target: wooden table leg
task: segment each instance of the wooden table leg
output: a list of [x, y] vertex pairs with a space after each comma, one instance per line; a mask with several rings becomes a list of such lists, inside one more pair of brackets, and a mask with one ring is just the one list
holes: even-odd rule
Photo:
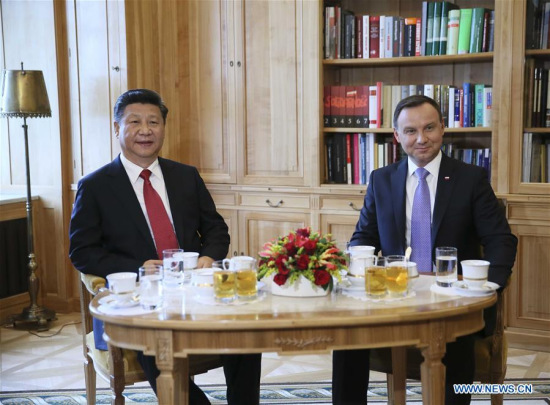
[[387, 381], [388, 383], [388, 391], [393, 393], [392, 400], [389, 405], [406, 405], [406, 347], [401, 346], [399, 347], [392, 347], [391, 351], [392, 353], [392, 376], [388, 375]]
[[161, 373], [157, 379], [157, 395], [159, 404], [168, 405], [189, 405], [189, 362], [188, 358], [174, 358], [173, 354], [172, 337], [170, 332], [161, 332], [164, 336], [157, 340], [156, 360], [156, 364]]
[[423, 404], [428, 405], [441, 405], [445, 403], [445, 367], [441, 361], [445, 353], [446, 347], [444, 338], [444, 329], [443, 325], [432, 325], [430, 333], [431, 339], [428, 346], [421, 349], [424, 360], [421, 366], [421, 376]]

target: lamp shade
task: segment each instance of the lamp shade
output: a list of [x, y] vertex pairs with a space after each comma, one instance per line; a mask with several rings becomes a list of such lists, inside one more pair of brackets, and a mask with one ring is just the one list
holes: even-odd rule
[[42, 71], [16, 70], [3, 70], [0, 83], [1, 87], [0, 116], [5, 117], [51, 117], [51, 110], [48, 98], [47, 91]]

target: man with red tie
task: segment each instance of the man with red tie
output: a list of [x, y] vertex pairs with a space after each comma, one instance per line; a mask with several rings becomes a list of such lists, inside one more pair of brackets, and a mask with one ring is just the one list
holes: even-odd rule
[[[128, 90], [118, 98], [114, 110], [114, 130], [121, 147], [121, 154], [110, 163], [80, 180], [70, 225], [70, 257], [73, 264], [79, 271], [104, 277], [111, 273], [127, 271], [138, 272], [139, 267], [148, 264], [162, 264], [162, 250], [180, 248], [188, 251], [200, 252], [198, 267], [210, 267], [213, 261], [226, 258], [230, 240], [227, 226], [217, 211], [213, 200], [196, 168], [158, 157], [164, 141], [166, 119], [168, 110], [158, 93], [145, 89]], [[261, 354], [222, 356], [227, 384], [228, 404], [258, 404], [261, 363]], [[138, 352], [138, 358], [152, 387], [156, 392], [156, 377], [160, 374], [152, 357]], [[210, 404], [206, 395], [190, 380], [190, 404]], [[106, 350], [106, 346], [98, 342], [102, 334], [95, 333], [97, 347]]]

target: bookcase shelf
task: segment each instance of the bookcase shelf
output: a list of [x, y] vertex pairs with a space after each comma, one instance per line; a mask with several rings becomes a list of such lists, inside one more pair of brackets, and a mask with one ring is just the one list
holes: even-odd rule
[[[349, 184], [348, 171], [353, 171], [351, 183], [366, 183], [371, 170], [404, 157], [399, 145], [394, 143], [392, 126], [393, 111], [398, 101], [410, 94], [433, 94], [434, 99], [441, 97], [446, 125], [445, 136], [446, 153], [461, 153], [457, 157], [462, 157], [462, 151], [474, 151], [476, 157], [481, 149], [486, 158], [485, 165], [492, 160], [490, 151], [494, 143], [494, 120], [486, 118], [485, 127], [472, 126], [455, 128], [448, 124], [448, 114], [455, 110], [449, 103], [449, 93], [460, 95], [460, 105], [462, 105], [462, 92], [477, 91], [484, 85], [484, 100], [491, 100], [496, 51], [479, 52], [448, 55], [384, 57], [382, 52], [374, 54], [382, 57], [364, 58], [335, 58], [338, 51], [354, 57], [354, 52], [347, 53], [355, 44], [354, 40], [349, 41], [348, 33], [354, 31], [338, 24], [339, 18], [354, 16], [356, 22], [365, 20], [356, 17], [363, 15], [374, 16], [421, 17], [424, 6], [429, 7], [421, 0], [396, 0], [389, 2], [374, 0], [342, 0], [337, 2], [325, 0], [323, 4], [320, 39], [323, 58], [321, 62], [321, 81], [323, 88], [324, 126], [329, 122], [333, 125], [320, 128], [320, 185], [348, 187], [352, 190], [361, 186], [341, 184], [343, 172]], [[496, 10], [501, 4], [495, 0], [457, 0], [456, 4], [461, 8], [495, 10], [494, 29], [494, 42], [496, 50], [498, 27]], [[383, 128], [344, 127], [343, 123], [351, 120], [357, 125], [365, 125], [366, 117], [373, 117]], [[403, 40], [404, 36], [395, 36], [392, 50], [401, 49], [401, 55], [406, 54], [404, 48], [411, 50], [410, 42], [396, 45], [395, 38]], [[368, 96], [368, 102], [356, 101], [354, 107], [349, 104], [354, 92], [358, 100], [364, 100], [364, 93]], [[475, 117], [475, 106], [464, 114], [465, 120], [469, 112]], [[377, 108], [371, 112], [372, 100], [376, 100]], [[356, 112], [366, 104], [369, 111]], [[413, 48], [418, 52], [418, 37], [414, 36], [416, 44]], [[474, 163], [482, 164], [468, 154]], [[335, 33], [340, 33], [341, 37], [334, 39]], [[324, 29], [325, 22], [331, 31]], [[369, 47], [374, 42], [370, 37]], [[461, 110], [460, 121], [464, 118]], [[334, 167], [339, 167], [335, 175]], [[337, 28], [333, 31], [333, 22]], [[487, 108], [482, 112], [492, 111]], [[497, 172], [491, 168], [491, 173]]]
[[[329, 133], [364, 133], [387, 134], [393, 134], [393, 128], [335, 128], [325, 127], [322, 132]], [[492, 128], [482, 127], [466, 127], [464, 128], [445, 128], [445, 133], [488, 133], [492, 131]], [[550, 128], [541, 128], [546, 131], [542, 131], [539, 129], [533, 129], [532, 133], [533, 132], [550, 132]]]
[[[326, 66], [345, 67], [366, 67], [393, 66], [434, 65], [454, 64], [461, 63], [463, 64], [489, 62], [493, 61], [493, 52], [485, 52], [483, 53], [452, 55], [428, 56], [400, 57], [384, 58], [362, 59], [324, 59], [322, 64]], [[550, 58], [550, 51], [548, 55]]]

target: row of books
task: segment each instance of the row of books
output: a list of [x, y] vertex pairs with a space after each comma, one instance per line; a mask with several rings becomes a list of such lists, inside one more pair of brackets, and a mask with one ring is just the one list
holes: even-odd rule
[[[398, 143], [392, 138], [377, 136], [373, 133], [349, 133], [345, 134], [325, 134], [325, 178], [327, 183], [344, 184], [367, 184], [371, 171], [399, 161], [406, 156]], [[449, 156], [467, 163], [484, 167], [490, 174], [491, 160], [491, 153], [489, 148], [473, 149], [457, 147], [454, 143], [442, 144], [442, 151]]]
[[526, 16], [527, 20], [526, 29], [526, 49], [550, 49], [550, 1], [543, 2], [538, 0], [527, 0], [527, 5]]
[[550, 127], [550, 97], [549, 74], [549, 69], [535, 65], [536, 63], [534, 59], [527, 59], [525, 63], [525, 73], [526, 77], [525, 84], [526, 97], [525, 104], [525, 125], [528, 127]]
[[423, 1], [422, 6], [422, 17], [408, 17], [377, 15], [357, 15], [339, 6], [325, 6], [324, 41], [325, 59], [378, 58], [463, 54], [493, 51], [494, 42], [494, 10], [482, 8], [470, 8], [458, 9], [457, 5], [446, 1], [438, 2]]
[[523, 133], [522, 182], [549, 183], [550, 181], [550, 139], [549, 134], [539, 134], [530, 132]]
[[492, 99], [492, 87], [484, 84], [464, 83], [461, 88], [449, 85], [422, 84], [418, 85], [392, 85], [378, 82], [374, 85], [348, 86], [324, 86], [323, 103], [324, 127], [354, 128], [393, 128], [392, 117], [396, 106], [400, 100], [411, 95], [422, 94], [432, 98], [439, 104], [442, 112], [445, 126], [449, 128], [462, 127], [491, 127]]

